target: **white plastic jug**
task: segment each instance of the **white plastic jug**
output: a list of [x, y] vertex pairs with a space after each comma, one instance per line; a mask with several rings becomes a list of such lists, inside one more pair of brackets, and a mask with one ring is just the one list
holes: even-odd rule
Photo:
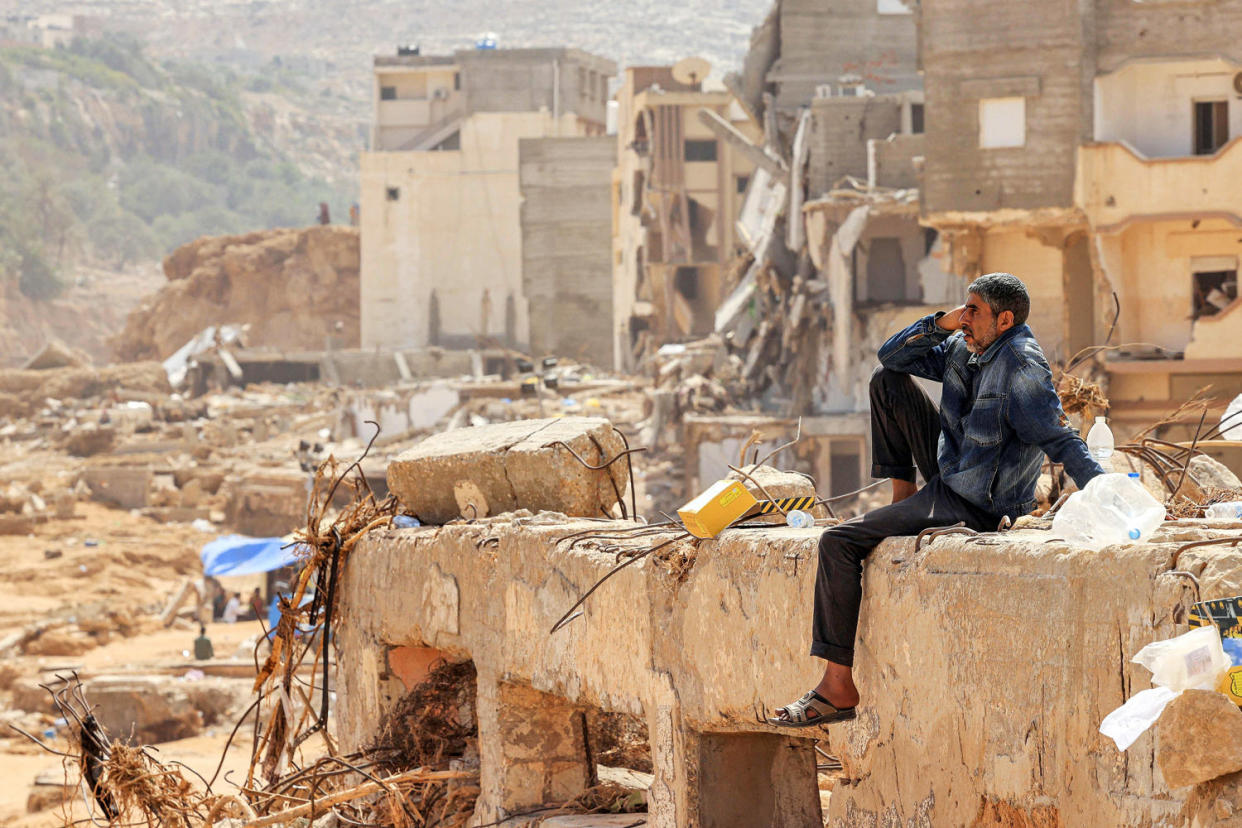
[[1242, 440], [1242, 394], [1240, 394], [1231, 401], [1223, 415], [1221, 422], [1223, 426], [1222, 435], [1227, 440]]
[[1205, 517], [1211, 519], [1233, 519], [1242, 520], [1242, 501], [1232, 501], [1229, 502], [1213, 504], [1207, 507], [1205, 511]]
[[1054, 517], [1052, 529], [1053, 534], [1075, 544], [1098, 550], [1110, 545], [1141, 542], [1150, 536], [1165, 518], [1165, 507], [1142, 486], [1139, 480], [1120, 473], [1107, 473], [1093, 478], [1084, 489], [1071, 495]]

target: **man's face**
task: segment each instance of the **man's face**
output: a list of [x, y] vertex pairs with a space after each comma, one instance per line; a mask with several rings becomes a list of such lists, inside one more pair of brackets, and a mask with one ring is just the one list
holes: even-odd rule
[[998, 330], [997, 319], [990, 306], [975, 293], [969, 293], [961, 319], [961, 327], [966, 345], [973, 353], [982, 354], [1002, 333]]

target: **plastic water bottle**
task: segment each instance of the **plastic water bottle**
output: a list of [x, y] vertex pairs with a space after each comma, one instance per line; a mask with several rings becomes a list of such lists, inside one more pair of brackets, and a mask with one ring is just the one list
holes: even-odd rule
[[1072, 494], [1053, 519], [1052, 533], [1074, 544], [1098, 550], [1111, 545], [1139, 542], [1149, 537], [1164, 521], [1165, 509], [1142, 485], [1137, 477], [1111, 473], [1094, 477], [1082, 491]]
[[1107, 473], [1112, 470], [1111, 457], [1114, 451], [1114, 438], [1104, 416], [1096, 416], [1094, 424], [1088, 432], [1086, 443], [1090, 454]]
[[786, 520], [787, 526], [794, 528], [808, 528], [814, 525], [814, 518], [807, 512], [797, 509], [789, 511], [786, 515]]
[[418, 527], [422, 525], [419, 520], [411, 516], [403, 515], [396, 515], [393, 520], [393, 527], [401, 529]]
[[1205, 511], [1205, 517], [1211, 519], [1229, 519], [1242, 520], [1242, 501], [1232, 501], [1229, 502], [1213, 504], [1207, 507]]
[[1224, 426], [1222, 436], [1229, 440], [1242, 440], [1242, 394], [1238, 394], [1228, 405], [1221, 421]]

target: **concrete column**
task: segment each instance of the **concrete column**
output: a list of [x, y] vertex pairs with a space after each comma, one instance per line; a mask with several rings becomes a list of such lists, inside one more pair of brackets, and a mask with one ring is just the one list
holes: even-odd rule
[[648, 715], [654, 775], [649, 798], [648, 826], [654, 828], [745, 828], [761, 825], [773, 828], [820, 828], [822, 821], [813, 740], [761, 733], [700, 733], [689, 729], [681, 720], [679, 706], [674, 702], [657, 704]]
[[547, 804], [560, 804], [572, 798], [591, 785], [595, 778], [594, 762], [588, 757], [584, 711], [565, 700], [524, 686], [480, 675], [477, 698], [481, 793], [476, 808], [476, 819], [485, 823]]
[[822, 823], [814, 748], [811, 740], [764, 734], [726, 734], [712, 733], [699, 736], [699, 824], [705, 828], [741, 828], [745, 826], [762, 825], [778, 828], [818, 828]]

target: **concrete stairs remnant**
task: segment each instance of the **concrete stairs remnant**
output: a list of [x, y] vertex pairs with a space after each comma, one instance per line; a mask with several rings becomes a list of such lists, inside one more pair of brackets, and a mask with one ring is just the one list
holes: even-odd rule
[[477, 518], [525, 508], [531, 511], [552, 511], [575, 516], [605, 517], [627, 490], [628, 476], [624, 459], [602, 469], [591, 469], [575, 458], [574, 453], [595, 467], [611, 461], [624, 450], [623, 440], [604, 418], [566, 417], [500, 423], [448, 431], [427, 438], [389, 463], [387, 476], [389, 489], [405, 507], [425, 523], [442, 524], [459, 517]]
[[[1046, 529], [1029, 528], [971, 538], [953, 534], [925, 542], [916, 557], [913, 538], [890, 538], [867, 559], [855, 674], [864, 698], [856, 720], [822, 729], [779, 731], [761, 722], [762, 715], [813, 687], [823, 665], [807, 655], [819, 530], [780, 527], [726, 530], [717, 540], [679, 543], [619, 571], [587, 600], [582, 615], [554, 635], [547, 632], [575, 600], [617, 565], [617, 551], [556, 542], [584, 529], [613, 531], [633, 524], [493, 518], [461, 525], [373, 531], [357, 546], [341, 589], [342, 750], [358, 747], [404, 691], [386, 684], [387, 653], [396, 646], [435, 647], [451, 660], [472, 660], [476, 668], [481, 786], [478, 814], [484, 823], [565, 794], [586, 778], [575, 750], [577, 711], [595, 708], [641, 717], [647, 724], [654, 772], [647, 825], [661, 828], [688, 825], [873, 825], [1014, 825], [1185, 826], [1202, 788], [1171, 788], [1157, 768], [1155, 734], [1144, 734], [1124, 755], [1097, 730], [1102, 717], [1148, 684], [1150, 676], [1129, 659], [1147, 643], [1183, 632], [1194, 584], [1168, 570], [1183, 543], [1237, 532], [1191, 520], [1167, 522], [1150, 543], [1088, 551], [1054, 540]], [[1242, 593], [1242, 560], [1225, 547], [1202, 547], [1181, 553], [1177, 568], [1198, 573], [1205, 596]], [[812, 739], [826, 739], [844, 768], [821, 816]], [[543, 762], [529, 750], [533, 733], [558, 745]], [[650, 538], [625, 543], [640, 552]]]

